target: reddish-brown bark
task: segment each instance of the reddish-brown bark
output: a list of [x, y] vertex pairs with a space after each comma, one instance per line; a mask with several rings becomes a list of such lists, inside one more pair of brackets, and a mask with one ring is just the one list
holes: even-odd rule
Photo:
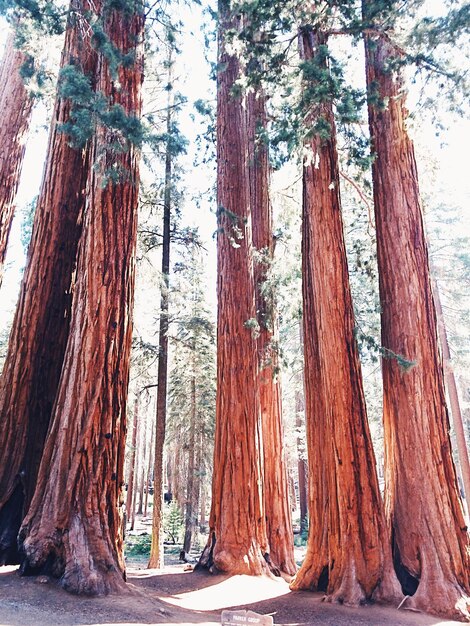
[[[138, 166], [139, 150], [132, 145], [119, 152], [112, 144], [120, 139], [120, 132], [99, 126], [93, 140], [91, 158], [95, 166], [90, 169], [87, 190], [87, 204], [80, 248], [70, 330], [61, 378], [38, 478], [38, 483], [30, 509], [19, 534], [23, 558], [22, 573], [45, 571], [60, 578], [61, 585], [72, 593], [101, 594], [124, 587], [125, 574], [122, 547], [122, 519], [120, 508], [122, 493], [126, 422], [126, 407], [132, 327], [132, 313], [139, 172]], [[143, 14], [109, 11], [104, 14], [103, 27], [113, 45], [125, 54], [136, 52], [134, 63], [129, 67], [120, 66], [116, 77], [112, 74], [104, 56], [99, 56], [97, 88], [108, 96], [110, 104], [120, 104], [128, 115], [139, 116], [141, 107], [142, 55]], [[122, 174], [118, 181], [110, 180], [107, 173], [117, 168]]]
[[[80, 233], [88, 166], [88, 150], [70, 148], [70, 137], [59, 131], [59, 126], [69, 119], [70, 103], [59, 98], [55, 104], [44, 175], [38, 199], [28, 257], [10, 337], [8, 351], [0, 383], [0, 458], [8, 460], [0, 465], [0, 562], [19, 562], [16, 546], [16, 536], [33, 494], [41, 456], [59, 380], [69, 328], [73, 276]], [[82, 28], [81, 21], [79, 17], [68, 23], [61, 65], [66, 65], [73, 61], [86, 75], [95, 71], [96, 57], [92, 51], [86, 29]], [[78, 16], [80, 7], [87, 7], [74, 1], [73, 6]]]
[[0, 288], [2, 284], [3, 270], [7, 248], [9, 235], [14, 213], [14, 202], [20, 178], [25, 148], [25, 136], [28, 130], [31, 117], [32, 101], [24, 85], [20, 70], [25, 60], [25, 55], [14, 47], [14, 36], [12, 32], [6, 42], [4, 54], [0, 67], [0, 84], [2, 88], [0, 95], [0, 241]]
[[269, 193], [269, 158], [267, 145], [259, 137], [259, 130], [267, 127], [266, 100], [260, 89], [249, 92], [246, 101], [250, 200], [252, 223], [253, 246], [256, 250], [254, 266], [256, 309], [259, 326], [258, 345], [259, 370], [258, 375], [258, 387], [262, 418], [264, 478], [263, 482], [267, 536], [271, 566], [290, 575], [296, 572], [293, 545], [293, 533], [288, 491], [287, 474], [283, 435], [280, 380], [278, 372], [278, 355], [276, 349], [276, 319], [274, 298], [264, 289], [274, 252], [273, 237], [272, 211]]
[[210, 528], [208, 541], [198, 566], [236, 574], [261, 574], [268, 569], [263, 555], [268, 551], [262, 489], [262, 448], [260, 403], [256, 387], [258, 372], [257, 343], [251, 326], [256, 322], [248, 168], [248, 156], [246, 120], [242, 97], [231, 92], [239, 73], [238, 58], [227, 51], [224, 35], [227, 29], [240, 27], [239, 19], [230, 15], [227, 3], [223, 0], [219, 3], [219, 68], [217, 88], [217, 161], [218, 249], [217, 253], [218, 279], [218, 326], [216, 423]]
[[[330, 138], [323, 140], [315, 134], [307, 143], [312, 156], [304, 163], [303, 184], [303, 224], [302, 228], [303, 302], [307, 440], [309, 455], [309, 504], [310, 528], [306, 558], [292, 585], [292, 589], [316, 589], [326, 591], [329, 600], [355, 605], [371, 599], [390, 600], [399, 597], [399, 586], [394, 574], [366, 412], [358, 351], [354, 333], [354, 318], [345, 249], [339, 190], [339, 175], [334, 120], [331, 100], [312, 106], [311, 123], [322, 116], [330, 126]], [[320, 45], [327, 41], [308, 27], [301, 31], [300, 42], [302, 60], [314, 59]]]
[[[469, 545], [451, 452], [448, 416], [445, 401], [442, 366], [438, 348], [435, 311], [430, 282], [429, 267], [413, 145], [406, 131], [405, 87], [401, 70], [390, 70], [390, 62], [398, 60], [398, 53], [386, 36], [366, 38], [366, 67], [368, 88], [371, 95], [369, 106], [369, 121], [375, 159], [373, 166], [374, 197], [376, 218], [383, 349], [385, 353], [382, 364], [384, 389], [385, 497], [386, 513], [392, 532], [395, 567], [406, 593], [415, 593], [407, 604], [432, 613], [457, 617], [468, 614], [466, 604], [470, 590]], [[404, 369], [398, 359], [406, 359], [412, 366]]]

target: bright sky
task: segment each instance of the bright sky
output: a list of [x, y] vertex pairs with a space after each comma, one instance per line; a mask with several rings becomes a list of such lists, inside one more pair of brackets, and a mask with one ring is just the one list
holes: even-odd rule
[[[20, 239], [21, 209], [37, 195], [42, 175], [47, 139], [47, 130], [43, 127], [45, 114], [43, 105], [39, 105], [34, 114], [33, 127], [35, 131], [28, 141], [21, 182], [17, 200], [17, 215], [12, 228], [5, 275], [0, 294], [0, 329], [4, 328], [15, 306], [20, 279], [20, 271], [24, 264], [24, 256]], [[182, 53], [180, 61], [186, 83], [178, 88], [188, 97], [189, 103], [182, 115], [181, 123], [183, 132], [192, 144], [184, 164], [188, 173], [185, 183], [190, 192], [204, 192], [210, 183], [207, 175], [200, 170], [191, 171], [195, 150], [194, 140], [199, 129], [190, 117], [195, 100], [211, 97], [212, 85], [208, 77], [208, 68], [204, 59], [204, 43], [201, 28], [201, 8], [193, 3], [183, 8], [182, 20], [189, 25], [187, 35], [183, 39]], [[470, 137], [470, 120], [449, 120], [449, 130], [437, 139], [433, 128], [428, 122], [420, 129], [419, 144], [434, 155], [439, 165], [438, 179], [445, 196], [453, 203], [466, 209], [462, 213], [466, 215], [461, 225], [462, 231], [470, 235], [470, 177], [468, 173], [468, 141]], [[208, 266], [213, 297], [215, 286], [215, 260], [212, 236], [216, 227], [213, 208], [205, 201], [198, 211], [193, 202], [188, 202], [184, 210], [185, 222], [198, 226], [210, 252]], [[7, 30], [4, 24], [0, 28], [0, 54], [3, 48]], [[440, 145], [444, 137], [447, 145]]]

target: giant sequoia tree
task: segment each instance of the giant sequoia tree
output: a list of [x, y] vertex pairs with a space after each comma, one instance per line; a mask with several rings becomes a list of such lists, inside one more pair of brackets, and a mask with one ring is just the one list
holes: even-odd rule
[[254, 331], [257, 326], [253, 269], [247, 135], [243, 97], [233, 88], [240, 75], [240, 65], [236, 54], [228, 51], [226, 32], [233, 29], [239, 30], [241, 17], [231, 15], [228, 0], [219, 2], [219, 67], [217, 87], [217, 195], [218, 217], [217, 254], [218, 280], [217, 286], [218, 304], [217, 335], [218, 339], [216, 421], [213, 480], [209, 538], [199, 565], [231, 573], [260, 574], [267, 569], [265, 555], [268, 550], [262, 488], [262, 443], [260, 402], [256, 387], [258, 372], [257, 342]]
[[261, 87], [248, 92], [246, 100], [250, 202], [252, 219], [253, 245], [255, 249], [254, 269], [256, 308], [259, 330], [257, 342], [259, 363], [258, 384], [262, 418], [264, 479], [263, 483], [269, 553], [273, 566], [286, 573], [293, 575], [296, 570], [293, 548], [293, 534], [287, 478], [286, 458], [283, 443], [283, 431], [279, 366], [276, 342], [276, 322], [274, 297], [267, 287], [268, 274], [274, 254], [272, 210], [269, 193], [269, 161], [268, 148], [261, 131], [266, 131], [267, 123], [266, 98]]
[[[370, 130], [375, 157], [373, 172], [382, 325], [385, 447], [386, 514], [391, 527], [395, 567], [405, 592], [414, 596], [408, 604], [426, 611], [451, 616], [468, 615], [467, 601], [470, 590], [470, 571], [468, 534], [459, 497], [449, 435], [449, 424], [444, 391], [442, 366], [438, 348], [435, 311], [430, 281], [428, 257], [420, 200], [414, 149], [406, 130], [407, 116], [401, 54], [387, 35], [368, 35], [365, 40]], [[372, 4], [365, 6], [366, 19], [373, 19]]]
[[306, 145], [310, 153], [303, 171], [303, 222], [302, 231], [303, 297], [307, 442], [309, 455], [309, 535], [306, 558], [292, 585], [293, 589], [313, 589], [326, 591], [331, 600], [349, 604], [357, 604], [372, 599], [391, 599], [399, 595], [398, 583], [395, 579], [375, 465], [375, 461], [367, 419], [358, 350], [354, 333], [354, 316], [350, 290], [339, 195], [339, 174], [332, 100], [334, 88], [328, 69], [328, 51], [326, 37], [317, 30], [305, 26], [301, 31], [300, 42], [305, 93], [312, 102], [308, 120], [312, 126], [311, 136]]
[[[93, 139], [91, 158], [94, 165], [89, 172], [86, 209], [77, 270], [77, 278], [69, 335], [61, 378], [41, 465], [34, 497], [20, 533], [24, 572], [47, 571], [60, 578], [63, 587], [77, 593], [96, 594], [122, 588], [125, 574], [122, 550], [122, 531], [119, 507], [122, 487], [126, 423], [126, 407], [131, 340], [137, 205], [139, 183], [138, 148], [125, 137], [138, 138], [141, 105], [143, 9], [139, 4], [126, 5], [117, 11], [112, 3], [104, 9], [102, 21], [106, 43], [99, 57], [97, 88], [108, 100], [109, 109], [108, 124], [100, 124]], [[112, 63], [116, 58], [133, 60], [116, 66]]]
[[[70, 145], [70, 137], [61, 131], [61, 126], [69, 121], [71, 106], [70, 100], [59, 96], [55, 104], [43, 179], [38, 199], [28, 257], [10, 337], [8, 351], [0, 383], [0, 458], [9, 460], [0, 464], [0, 563], [18, 562], [16, 536], [23, 517], [29, 506], [33, 493], [51, 413], [57, 390], [69, 328], [72, 291], [72, 280], [81, 225], [88, 166], [87, 148], [75, 148]], [[90, 76], [95, 70], [96, 56], [91, 47], [88, 27], [82, 13], [89, 8], [87, 4], [78, 0], [73, 0], [65, 40], [61, 63], [64, 70], [73, 63], [76, 70]]]
[[4, 265], [10, 229], [14, 213], [14, 201], [20, 177], [25, 149], [25, 134], [28, 130], [32, 107], [32, 101], [25, 87], [20, 72], [22, 66], [25, 61], [25, 55], [14, 46], [14, 35], [10, 34], [6, 43], [4, 55], [0, 67], [0, 82], [2, 89], [0, 96], [0, 241], [0, 288], [2, 283]]

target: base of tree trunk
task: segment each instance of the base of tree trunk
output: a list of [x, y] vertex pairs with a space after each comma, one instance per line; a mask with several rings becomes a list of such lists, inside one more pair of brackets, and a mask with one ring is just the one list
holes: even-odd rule
[[29, 533], [27, 537], [23, 528], [19, 540], [21, 555], [21, 563], [20, 572], [21, 576], [46, 575], [59, 579], [59, 584], [67, 591], [74, 594], [92, 596], [100, 596], [118, 592], [122, 593], [127, 591], [125, 571], [121, 569], [111, 550], [107, 545], [106, 538], [97, 533], [93, 538], [93, 545], [90, 545], [90, 536], [93, 536], [80, 519], [74, 518], [71, 522], [69, 528], [64, 530], [56, 529], [51, 533], [40, 532], [33, 535]]
[[226, 573], [234, 575], [248, 575], [257, 576], [265, 574], [280, 576], [279, 570], [271, 564], [269, 554], [263, 555], [260, 549], [253, 545], [248, 550], [234, 550], [232, 553], [227, 550], [217, 550], [216, 534], [212, 531], [202, 554], [194, 570], [208, 570], [211, 574]]
[[18, 484], [9, 498], [0, 510], [0, 565], [15, 565], [20, 563], [20, 552], [19, 554], [17, 539], [23, 517], [24, 492], [21, 484]]
[[448, 619], [452, 619], [466, 622], [470, 621], [470, 596], [461, 587], [457, 582], [445, 580], [441, 573], [433, 571], [423, 575], [419, 582], [417, 590], [415, 594], [407, 597], [403, 608], [411, 608]]
[[305, 590], [325, 592], [324, 601], [354, 607], [376, 602], [386, 604], [393, 603], [397, 605], [403, 598], [398, 583], [391, 570], [388, 574], [384, 572], [382, 577], [373, 589], [368, 592], [358, 579], [354, 561], [344, 564], [340, 575], [336, 575], [334, 581], [330, 580], [330, 574], [327, 564], [321, 570], [312, 560], [310, 564], [305, 561], [290, 586], [291, 591]]

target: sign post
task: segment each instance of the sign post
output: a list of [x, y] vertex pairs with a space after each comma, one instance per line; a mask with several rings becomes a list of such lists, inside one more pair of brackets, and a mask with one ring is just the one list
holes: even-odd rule
[[229, 610], [222, 611], [221, 622], [222, 626], [273, 626], [274, 624], [272, 616], [259, 614], [252, 611], [242, 610], [237, 610], [233, 611]]

